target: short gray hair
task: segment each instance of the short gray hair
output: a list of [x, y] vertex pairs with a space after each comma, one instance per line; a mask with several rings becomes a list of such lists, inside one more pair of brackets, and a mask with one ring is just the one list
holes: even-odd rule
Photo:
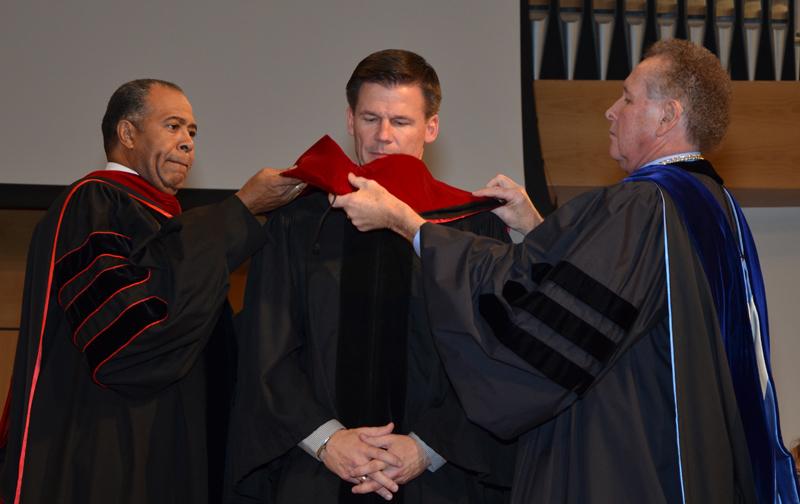
[[652, 98], [656, 97], [680, 100], [684, 108], [686, 130], [690, 141], [704, 151], [713, 149], [720, 143], [727, 130], [730, 120], [731, 82], [727, 71], [723, 69], [717, 57], [705, 48], [685, 40], [673, 39], [657, 42], [650, 47], [643, 58], [661, 57], [668, 63], [658, 76], [647, 82], [648, 95]]

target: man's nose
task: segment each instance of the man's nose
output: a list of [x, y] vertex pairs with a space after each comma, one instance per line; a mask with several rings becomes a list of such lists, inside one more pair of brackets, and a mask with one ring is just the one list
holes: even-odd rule
[[194, 148], [194, 140], [192, 136], [187, 132], [186, 132], [180, 142], [178, 146], [179, 150], [186, 153], [190, 153]]
[[618, 103], [619, 103], [619, 99], [614, 104], [606, 110], [604, 114], [605, 118], [609, 121], [614, 121], [616, 118], [616, 114], [615, 110]]
[[392, 134], [392, 128], [391, 124], [389, 120], [381, 120], [377, 133], [377, 139], [383, 142], [387, 142], [391, 141]]

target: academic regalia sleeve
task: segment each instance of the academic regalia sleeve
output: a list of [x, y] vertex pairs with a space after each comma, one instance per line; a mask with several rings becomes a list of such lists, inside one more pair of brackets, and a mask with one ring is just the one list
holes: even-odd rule
[[93, 378], [99, 385], [132, 395], [147, 395], [166, 387], [186, 375], [195, 363], [217, 321], [227, 294], [229, 272], [260, 246], [263, 238], [257, 221], [236, 197], [165, 220], [155, 215], [124, 192], [106, 184], [89, 182], [78, 186], [64, 199], [55, 240], [54, 264], [52, 270], [53, 301], [58, 304], [71, 328], [71, 342], [85, 355]]
[[[441, 379], [445, 382], [439, 387], [444, 391], [437, 401], [430, 401], [411, 427], [413, 431], [448, 462], [480, 475], [482, 482], [510, 487], [515, 456], [515, 443], [501, 441], [486, 430], [468, 419], [447, 377], [443, 375]], [[506, 225], [492, 213], [487, 212], [447, 224], [449, 229], [457, 229], [477, 235], [492, 238], [503, 243], [511, 243]]]
[[469, 420], [452, 387], [448, 384], [448, 390], [439, 401], [429, 407], [419, 418], [412, 430], [450, 464], [455, 465], [478, 475], [481, 482], [498, 486], [510, 487], [512, 481], [516, 447], [516, 443], [500, 440], [488, 431]]
[[442, 359], [468, 416], [475, 422], [504, 438], [511, 438], [550, 419], [586, 392], [613, 364], [643, 327], [653, 324], [652, 310], [647, 310], [649, 319], [639, 316], [641, 305], [654, 303], [662, 291], [650, 288], [663, 272], [663, 264], [645, 263], [636, 258], [661, 256], [661, 213], [657, 190], [646, 184], [626, 184], [580, 196], [551, 216], [519, 244], [512, 245], [426, 223], [421, 229], [421, 251], [424, 289], [432, 327]]
[[307, 370], [308, 349], [303, 317], [306, 288], [302, 258], [291, 252], [304, 248], [291, 246], [297, 235], [310, 235], [308, 228], [293, 229], [293, 205], [289, 204], [286, 210], [273, 213], [265, 226], [267, 242], [264, 248], [252, 258], [245, 293], [245, 305], [237, 320], [239, 350], [235, 398], [231, 421], [233, 428], [229, 440], [228, 475], [234, 488], [247, 476], [285, 453], [325, 422], [333, 418], [334, 413], [316, 398]]

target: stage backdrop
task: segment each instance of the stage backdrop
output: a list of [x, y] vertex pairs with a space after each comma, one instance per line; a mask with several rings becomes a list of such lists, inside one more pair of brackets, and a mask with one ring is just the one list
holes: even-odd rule
[[5, 183], [66, 184], [104, 163], [99, 124], [108, 98], [119, 84], [138, 77], [157, 77], [181, 84], [193, 104], [199, 127], [197, 160], [188, 186], [198, 188], [238, 188], [251, 173], [264, 166], [288, 166], [321, 135], [330, 134], [351, 152], [345, 126], [345, 84], [357, 62], [371, 52], [387, 48], [405, 48], [422, 54], [437, 70], [444, 90], [441, 114], [441, 137], [424, 156], [437, 177], [466, 188], [480, 187], [499, 170], [522, 180], [519, 11], [519, 0], [492, 1], [476, 0], [445, 1], [407, 0], [394, 2], [365, 0], [237, 2], [144, 1], [134, 4], [112, 0], [88, 0], [78, 3], [33, 0], [4, 7], [0, 20], [0, 58], [3, 70], [3, 91], [0, 95], [0, 181]]

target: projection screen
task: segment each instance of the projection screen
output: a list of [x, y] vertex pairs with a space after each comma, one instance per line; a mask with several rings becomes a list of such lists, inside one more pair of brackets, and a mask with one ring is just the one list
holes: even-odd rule
[[0, 128], [1, 183], [66, 184], [105, 163], [99, 124], [108, 98], [118, 85], [133, 78], [153, 77], [174, 81], [184, 88], [193, 105], [199, 127], [197, 159], [187, 187], [228, 189], [237, 187], [262, 166], [287, 167], [320, 136], [328, 133], [352, 154], [351, 142], [345, 128], [345, 84], [357, 62], [372, 51], [387, 48], [406, 48], [422, 54], [438, 71], [443, 89], [440, 138], [426, 150], [425, 159], [436, 177], [464, 188], [478, 188], [499, 170], [522, 182], [519, 38], [519, 2], [510, 0], [495, 2], [406, 0], [399, 2], [345, 0], [301, 2], [128, 2], [88, 0], [79, 4], [33, 0], [6, 6], [0, 20], [0, 56], [4, 70]]

